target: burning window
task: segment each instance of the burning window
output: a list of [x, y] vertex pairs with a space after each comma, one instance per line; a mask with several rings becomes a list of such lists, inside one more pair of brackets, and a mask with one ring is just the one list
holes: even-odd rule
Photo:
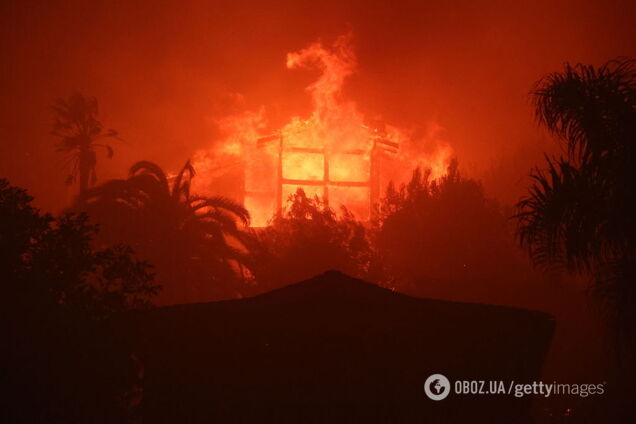
[[[336, 208], [346, 206], [359, 218], [365, 220], [370, 217], [372, 179], [371, 181], [372, 152], [360, 149], [341, 152], [331, 152], [327, 145], [321, 148], [300, 146], [296, 144], [288, 146], [284, 137], [281, 135], [277, 137], [269, 137], [258, 140], [261, 145], [272, 143], [277, 145], [277, 153], [273, 159], [275, 163], [269, 163], [269, 175], [276, 175], [275, 181], [270, 181], [269, 187], [263, 187], [263, 181], [258, 179], [258, 173], [254, 182], [250, 181], [250, 175], [246, 174], [246, 186], [254, 187], [261, 185], [262, 189], [246, 191], [245, 204], [255, 206], [268, 207], [270, 216], [277, 210], [284, 208], [287, 199], [300, 188], [310, 197], [317, 196], [330, 206]], [[264, 199], [273, 197], [275, 201], [266, 205]], [[264, 161], [259, 161], [257, 166], [263, 166]], [[263, 221], [255, 221], [256, 225]]]

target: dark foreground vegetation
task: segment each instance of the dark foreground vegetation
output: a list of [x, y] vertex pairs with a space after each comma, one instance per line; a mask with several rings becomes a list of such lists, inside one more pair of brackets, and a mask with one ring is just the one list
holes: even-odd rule
[[567, 155], [547, 159], [547, 170], [537, 169], [532, 174], [533, 182], [528, 195], [518, 203], [519, 239], [537, 265], [549, 267], [560, 267], [590, 279], [592, 287], [620, 341], [621, 347], [627, 349], [629, 355], [636, 355], [636, 204], [636, 84], [636, 63], [630, 60], [614, 60], [599, 68], [584, 65], [566, 66], [564, 72], [548, 75], [537, 83], [534, 93], [537, 120], [562, 142]]
[[56, 219], [31, 207], [31, 199], [24, 190], [9, 186], [7, 180], [0, 180], [0, 269], [4, 291], [2, 312], [3, 340], [3, 381], [10, 389], [3, 393], [5, 422], [27, 423], [40, 422], [120, 422], [127, 418], [137, 371], [126, 328], [113, 328], [110, 319], [120, 312], [147, 308], [159, 288], [154, 284], [150, 265], [134, 258], [129, 247], [119, 245], [97, 250], [91, 244], [96, 228], [88, 224], [86, 216], [64, 215]]

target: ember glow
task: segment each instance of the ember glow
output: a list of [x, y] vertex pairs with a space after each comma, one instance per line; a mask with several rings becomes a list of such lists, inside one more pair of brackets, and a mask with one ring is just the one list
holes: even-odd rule
[[406, 129], [395, 128], [387, 124], [369, 125], [354, 101], [343, 98], [342, 89], [345, 82], [356, 70], [356, 61], [350, 35], [340, 36], [330, 47], [318, 41], [301, 50], [287, 54], [286, 65], [289, 70], [318, 69], [321, 73], [318, 79], [306, 88], [312, 99], [313, 110], [309, 117], [294, 116], [283, 128], [269, 129], [264, 118], [264, 109], [228, 116], [217, 123], [226, 137], [221, 143], [196, 153], [194, 163], [199, 175], [195, 188], [200, 193], [210, 192], [215, 180], [224, 174], [233, 173], [238, 174], [243, 185], [239, 196], [252, 215], [252, 226], [265, 226], [275, 212], [285, 207], [290, 195], [301, 187], [308, 196], [317, 196], [337, 211], [344, 206], [362, 220], [370, 219], [373, 204], [378, 201], [388, 181], [403, 182], [415, 167], [430, 169], [432, 178], [438, 178], [444, 173], [453, 151], [448, 144], [438, 139], [440, 125], [430, 124], [429, 136], [424, 140], [413, 140]]

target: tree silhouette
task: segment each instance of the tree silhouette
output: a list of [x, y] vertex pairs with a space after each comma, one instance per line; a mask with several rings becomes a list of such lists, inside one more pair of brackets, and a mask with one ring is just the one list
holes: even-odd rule
[[248, 251], [247, 264], [256, 281], [255, 291], [262, 292], [308, 278], [331, 269], [335, 269], [353, 276], [362, 277], [366, 275], [370, 261], [371, 250], [365, 227], [348, 211], [344, 207], [339, 215], [317, 197], [309, 198], [301, 188], [289, 198], [289, 207], [274, 216], [269, 226], [263, 229], [252, 230], [251, 237], [245, 239]]
[[636, 290], [635, 281], [636, 215], [636, 170], [634, 166], [636, 143], [636, 72], [633, 61], [619, 58], [598, 68], [587, 65], [566, 65], [564, 71], [551, 74], [538, 81], [533, 92], [537, 120], [566, 145], [566, 157], [547, 158], [547, 170], [535, 169], [531, 175], [533, 182], [526, 197], [522, 198], [517, 206], [518, 232], [519, 239], [537, 265], [564, 267], [572, 272], [593, 277], [595, 290], [605, 304], [613, 322], [629, 344], [633, 345], [636, 332]]
[[112, 180], [91, 189], [78, 199], [74, 208], [88, 212], [92, 219], [103, 227], [101, 242], [109, 243], [123, 241], [131, 245], [142, 255], [157, 266], [157, 277], [165, 289], [164, 300], [171, 302], [199, 301], [237, 296], [239, 288], [236, 284], [240, 281], [237, 271], [244, 258], [242, 243], [245, 228], [249, 223], [249, 214], [243, 206], [230, 199], [219, 196], [211, 197], [197, 196], [190, 192], [191, 182], [195, 175], [195, 170], [188, 161], [176, 176], [170, 178], [157, 164], [141, 160], [130, 168], [128, 179]]
[[112, 129], [104, 130], [102, 124], [98, 119], [98, 103], [95, 97], [86, 97], [76, 92], [67, 99], [57, 99], [52, 108], [55, 114], [52, 133], [55, 137], [59, 138], [58, 151], [67, 154], [67, 165], [71, 171], [67, 179], [67, 184], [73, 184], [79, 175], [79, 191], [80, 195], [97, 182], [96, 169], [97, 159], [96, 148], [101, 148], [105, 150], [108, 157], [112, 158], [114, 152], [111, 146], [101, 140], [105, 138], [118, 138], [118, 133]]
[[90, 245], [97, 228], [88, 224], [86, 216], [68, 214], [57, 218], [41, 213], [31, 205], [32, 198], [24, 190], [11, 186], [3, 178], [0, 182], [0, 247], [3, 253], [0, 261], [4, 302], [2, 306], [4, 379], [11, 390], [6, 392], [2, 417], [9, 422], [121, 422], [131, 411], [127, 393], [136, 381], [134, 366], [131, 362], [132, 349], [126, 329], [114, 325], [114, 320], [124, 312], [146, 308], [159, 287], [154, 284], [150, 265], [133, 257], [131, 248], [121, 245], [95, 249]]
[[[446, 175], [436, 180], [430, 180], [430, 170], [415, 169], [411, 180], [397, 188], [391, 183], [379, 205], [378, 218], [374, 225], [373, 238], [380, 260], [382, 278], [389, 286], [421, 296], [469, 296], [472, 292], [492, 290], [492, 284], [507, 280], [518, 261], [515, 255], [512, 233], [508, 227], [506, 217], [497, 203], [487, 198], [479, 181], [461, 176], [455, 159], [448, 167]], [[480, 298], [493, 298], [492, 294]]]

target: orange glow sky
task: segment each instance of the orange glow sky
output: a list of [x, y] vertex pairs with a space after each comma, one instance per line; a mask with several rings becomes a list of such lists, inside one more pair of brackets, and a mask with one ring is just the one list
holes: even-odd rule
[[100, 180], [124, 176], [131, 163], [143, 159], [155, 161], [169, 171], [180, 167], [194, 152], [219, 140], [218, 118], [264, 106], [271, 127], [283, 125], [292, 116], [309, 114], [312, 102], [304, 88], [317, 78], [317, 72], [286, 69], [285, 56], [320, 38], [327, 42], [346, 32], [351, 32], [359, 67], [343, 88], [365, 116], [425, 134], [432, 122], [444, 128], [440, 136], [450, 144], [468, 173], [484, 179], [488, 191], [506, 202], [512, 202], [525, 184], [524, 176], [551, 144], [534, 123], [527, 95], [534, 81], [547, 72], [559, 70], [565, 61], [600, 64], [616, 56], [636, 56], [636, 5], [630, 1], [606, 2], [565, 1], [503, 2], [446, 1], [380, 2], [239, 2], [168, 2], [154, 1], [140, 2], [3, 2], [0, 6], [1, 69], [0, 124], [2, 131], [1, 175], [30, 190], [42, 207], [55, 210], [67, 205], [68, 197], [61, 155], [54, 152], [54, 140], [49, 136], [52, 100], [79, 91], [99, 98], [103, 123], [119, 130], [126, 143], [117, 143], [115, 159], [100, 158], [97, 171]]

